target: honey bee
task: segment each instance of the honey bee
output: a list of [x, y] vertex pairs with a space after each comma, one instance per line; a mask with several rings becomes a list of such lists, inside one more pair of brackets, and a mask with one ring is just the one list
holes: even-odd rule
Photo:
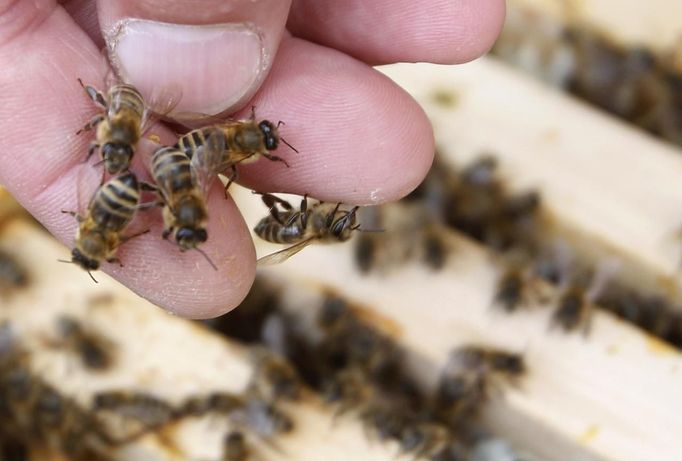
[[71, 399], [61, 394], [29, 369], [26, 359], [27, 355], [15, 337], [10, 325], [6, 323], [0, 326], [0, 413], [2, 420], [0, 427], [0, 435], [11, 435], [31, 444], [40, 444], [52, 450], [58, 451], [75, 460], [109, 460], [105, 453], [111, 450], [113, 442], [98, 420]]
[[378, 394], [360, 407], [360, 418], [363, 423], [367, 425], [370, 430], [368, 434], [376, 436], [381, 442], [390, 439], [400, 439], [403, 432], [409, 426], [415, 422], [413, 416], [404, 408], [391, 402], [392, 401]]
[[140, 193], [141, 187], [135, 175], [131, 171], [105, 182], [95, 193], [84, 216], [68, 211], [61, 211], [76, 217], [79, 226], [71, 256], [71, 261], [62, 261], [76, 264], [88, 272], [92, 278], [91, 272], [98, 269], [103, 261], [110, 262], [120, 262], [115, 256], [118, 247], [132, 238], [145, 234], [149, 230], [123, 237], [122, 232], [132, 220], [136, 212], [140, 207]]
[[194, 170], [191, 162], [185, 153], [174, 147], [160, 147], [153, 153], [151, 169], [163, 206], [164, 231], [162, 235], [165, 240], [171, 235], [182, 251], [193, 249], [201, 253], [214, 269], [218, 270], [206, 253], [201, 250], [198, 245], [207, 241], [208, 237], [206, 227], [208, 219], [208, 213], [206, 203], [206, 193], [210, 180], [202, 175], [202, 171]]
[[301, 391], [301, 384], [297, 374], [293, 367], [283, 358], [264, 349], [259, 349], [253, 352], [254, 358], [255, 368], [250, 385], [251, 390], [255, 392], [261, 397], [273, 402], [280, 399], [293, 400], [297, 399], [300, 395]]
[[157, 429], [176, 419], [179, 415], [173, 406], [156, 396], [142, 392], [116, 390], [100, 392], [94, 395], [92, 407], [95, 413], [101, 416], [107, 415], [124, 421], [124, 434], [117, 438], [119, 442], [126, 442], [137, 438], [149, 432]]
[[61, 340], [61, 344], [74, 352], [79, 358], [82, 363], [88, 370], [99, 371], [105, 370], [111, 367], [114, 361], [114, 356], [113, 352], [114, 346], [113, 342], [99, 333], [85, 327], [75, 318], [68, 316], [63, 316], [58, 319], [57, 324]]
[[340, 416], [348, 411], [359, 407], [369, 401], [373, 397], [375, 390], [369, 382], [365, 373], [356, 367], [349, 367], [338, 372], [329, 380], [324, 383], [322, 393], [325, 401], [338, 406], [334, 416]]
[[617, 270], [619, 264], [615, 261], [607, 261], [600, 264], [590, 282], [578, 279], [571, 281], [565, 276], [562, 286], [557, 307], [552, 316], [551, 322], [552, 326], [558, 326], [566, 332], [582, 327], [583, 334], [588, 334], [591, 326], [591, 319], [594, 303], [605, 287], [608, 281]]
[[250, 451], [244, 433], [237, 430], [229, 432], [225, 437], [223, 445], [224, 449], [222, 461], [246, 461], [250, 455]]
[[0, 249], [0, 295], [3, 291], [15, 288], [19, 288], [27, 285], [28, 281], [28, 274], [24, 267], [17, 261], [15, 257]]
[[77, 79], [89, 98], [102, 108], [103, 112], [96, 115], [81, 129], [76, 134], [96, 128], [96, 140], [92, 142], [88, 150], [87, 161], [99, 148], [106, 173], [114, 175], [127, 171], [131, 163], [137, 145], [144, 132], [153, 124], [152, 108], [161, 114], [168, 114], [179, 101], [179, 91], [171, 88], [160, 93], [158, 98], [151, 107], [146, 104], [139, 91], [130, 84], [118, 84], [111, 86], [105, 95], [91, 86], [86, 86], [81, 79]]
[[[297, 253], [313, 242], [342, 242], [347, 241], [355, 230], [359, 230], [360, 226], [356, 222], [356, 212], [360, 207], [356, 206], [349, 210], [340, 210], [340, 204], [317, 203], [308, 209], [307, 197], [303, 197], [299, 210], [295, 210], [288, 202], [271, 194], [262, 194], [262, 200], [270, 209], [270, 214], [259, 222], [254, 229], [255, 234], [264, 240], [275, 243], [294, 243], [289, 247], [259, 259], [258, 263], [262, 265], [271, 265], [280, 263]], [[282, 207], [283, 211], [278, 210], [278, 205]]]
[[499, 281], [495, 296], [495, 301], [501, 305], [507, 312], [514, 312], [523, 300], [524, 287], [525, 283], [523, 273], [517, 268], [509, 268], [502, 276]]
[[276, 126], [268, 120], [256, 121], [253, 107], [251, 118], [246, 120], [229, 121], [219, 124], [193, 130], [180, 137], [175, 147], [181, 150], [191, 159], [200, 156], [205, 157], [198, 162], [204, 163], [212, 174], [226, 174], [227, 170], [231, 172], [225, 190], [229, 188], [230, 184], [236, 179], [236, 165], [240, 163], [250, 163], [262, 156], [271, 161], [278, 161], [289, 167], [288, 163], [282, 158], [270, 153], [278, 148], [280, 140], [298, 154], [296, 149], [279, 136], [278, 129], [283, 122], [279, 121]]
[[237, 410], [242, 409], [245, 405], [244, 399], [239, 396], [223, 392], [215, 392], [207, 395], [201, 395], [191, 396], [185, 399], [178, 408], [177, 413], [180, 416], [193, 416], [195, 417], [213, 413], [227, 415]]
[[522, 356], [507, 351], [471, 345], [458, 348], [452, 353], [442, 372], [438, 388], [435, 397], [434, 411], [449, 422], [460, 422], [475, 414], [483, 403], [488, 399], [491, 387], [497, 385], [504, 380], [513, 383], [526, 372], [526, 366]]
[[268, 402], [261, 398], [252, 395], [247, 401], [242, 411], [232, 414], [232, 419], [238, 423], [243, 423], [261, 437], [266, 438], [270, 438], [277, 435], [290, 432], [294, 427], [294, 423], [291, 418], [276, 407], [272, 403]]
[[452, 438], [452, 434], [444, 425], [436, 423], [418, 423], [416, 424], [407, 426], [402, 432], [400, 438], [400, 444], [402, 452], [409, 452], [414, 454], [415, 458], [431, 458], [443, 451]]

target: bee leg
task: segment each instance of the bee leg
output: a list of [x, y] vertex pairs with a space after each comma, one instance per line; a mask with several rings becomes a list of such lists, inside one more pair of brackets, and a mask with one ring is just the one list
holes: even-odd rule
[[231, 173], [229, 177], [228, 176], [228, 181], [225, 186], [224, 191], [225, 197], [227, 200], [228, 196], [228, 191], [232, 183], [236, 180], [237, 176], [237, 172], [236, 165], [232, 165], [231, 168]]
[[106, 118], [103, 114], [99, 114], [95, 116], [94, 116], [89, 122], [76, 132], [76, 135], [78, 135], [84, 131], [88, 131], [93, 129], [94, 128]]
[[71, 216], [75, 218], [79, 223], [83, 221], [83, 219], [81, 215], [76, 212], [68, 210], [61, 210], [62, 213], [71, 215]]
[[121, 244], [125, 243], [130, 240], [148, 233], [151, 231], [148, 229], [128, 236], [125, 236], [121, 237], [120, 242]]
[[262, 155], [269, 160], [274, 161], [279, 161], [284, 163], [287, 168], [291, 167], [290, 166], [287, 161], [282, 158], [281, 157], [265, 153], [262, 154]]
[[305, 194], [302, 200], [300, 207], [301, 217], [300, 216], [301, 220], [302, 229], [307, 229], [308, 209], [307, 194]]
[[168, 239], [168, 238], [172, 233], [174, 229], [174, 228], [170, 227], [172, 228], [164, 229], [162, 233], [162, 238], [164, 239]]
[[77, 79], [81, 86], [86, 92], [89, 98], [99, 105], [106, 109], [107, 103], [103, 93], [102, 93], [91, 86], [84, 84], [80, 78]]
[[158, 187], [153, 184], [146, 182], [142, 181], [138, 184], [140, 184], [140, 188], [145, 191], [154, 192], [158, 192]]
[[340, 203], [337, 203], [337, 204], [330, 214], [327, 216], [326, 225], [327, 228], [331, 228], [334, 222], [334, 218], [340, 206]]
[[109, 263], [117, 263], [120, 267], [124, 267], [124, 266], [120, 260], [120, 259], [117, 258], [116, 257], [105, 260]]
[[288, 211], [293, 208], [288, 202], [280, 198], [268, 193], [262, 193], [261, 196], [263, 202], [269, 209], [270, 215], [280, 224], [285, 225], [283, 221], [277, 208], [278, 202], [284, 209]]
[[83, 162], [83, 163], [87, 163], [94, 153], [100, 146], [100, 144], [95, 141], [94, 141], [90, 143], [86, 157]]

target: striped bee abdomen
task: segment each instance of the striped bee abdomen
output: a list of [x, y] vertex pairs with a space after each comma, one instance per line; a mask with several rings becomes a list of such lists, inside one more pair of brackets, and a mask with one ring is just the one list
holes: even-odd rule
[[138, 206], [140, 199], [140, 192], [138, 180], [134, 174], [130, 172], [110, 180], [100, 187], [93, 197], [90, 207], [90, 215], [99, 228], [114, 231], [121, 231], [132, 219]]

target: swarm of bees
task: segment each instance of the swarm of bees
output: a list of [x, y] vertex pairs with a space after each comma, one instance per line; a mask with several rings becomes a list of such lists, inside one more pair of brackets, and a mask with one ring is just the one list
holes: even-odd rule
[[27, 271], [24, 267], [14, 256], [7, 252], [0, 249], [0, 298], [5, 295], [10, 293], [14, 289], [19, 289], [26, 286], [28, 284], [29, 278]]
[[[113, 389], [96, 392], [87, 404], [65, 395], [42, 378], [31, 365], [32, 351], [27, 348], [10, 322], [0, 323], [0, 413], [3, 422], [0, 426], [0, 442], [4, 450], [19, 450], [22, 446], [41, 447], [76, 460], [118, 460], [118, 450], [144, 436], [158, 433], [164, 428], [185, 418], [195, 418], [209, 415], [226, 418], [232, 429], [225, 439], [223, 459], [230, 461], [247, 458], [235, 458], [237, 452], [254, 451], [245, 443], [250, 434], [266, 442], [295, 428], [293, 420], [277, 406], [279, 402], [297, 398], [301, 390], [297, 374], [284, 359], [262, 349], [254, 350], [254, 371], [247, 389], [239, 394], [217, 392], [187, 396], [179, 402], [170, 402], [154, 394], [130, 389]], [[59, 318], [57, 327], [58, 333], [71, 343], [69, 349], [82, 355], [84, 368], [89, 369], [89, 363], [84, 360], [92, 346], [87, 343], [95, 341], [96, 333], [86, 329], [73, 318]], [[111, 342], [109, 349], [116, 349]], [[239, 433], [242, 440], [235, 440]]]
[[682, 115], [680, 101], [682, 76], [677, 62], [674, 58], [675, 51], [658, 55], [647, 49], [636, 46], [626, 48], [615, 43], [603, 34], [580, 24], [564, 25], [553, 19], [519, 8], [510, 8], [505, 30], [492, 51], [499, 57], [607, 111], [632, 123], [653, 134], [676, 144], [682, 145]]
[[[258, 296], [253, 294], [227, 318], [209, 322], [212, 327], [234, 339], [250, 343], [263, 344], [271, 350], [276, 360], [269, 360], [272, 374], [285, 363], [289, 364], [279, 374], [280, 389], [288, 389], [291, 372], [286, 370], [290, 366], [305, 386], [318, 394], [334, 408], [335, 418], [348, 417], [360, 418], [370, 439], [397, 441], [401, 452], [436, 461], [452, 461], [469, 459], [471, 448], [489, 435], [477, 420], [481, 408], [507, 384], [516, 385], [527, 371], [524, 359], [518, 354], [477, 345], [466, 345], [454, 351], [443, 371], [437, 387], [431, 390], [416, 382], [406, 367], [405, 353], [395, 340], [362, 317], [361, 306], [354, 305], [335, 293], [329, 293], [318, 306], [307, 306], [301, 310], [317, 312], [311, 325], [297, 315], [288, 311], [277, 301], [279, 287], [257, 278]], [[251, 331], [241, 329], [239, 325], [250, 325]]]
[[[226, 195], [230, 184], [237, 178], [237, 165], [264, 158], [290, 166], [283, 158], [273, 153], [283, 143], [298, 152], [280, 136], [278, 130], [282, 122], [275, 124], [267, 120], [257, 121], [253, 108], [250, 119], [228, 121], [192, 130], [180, 136], [174, 146], [157, 146], [150, 157], [142, 158], [149, 168], [153, 184], [141, 181], [133, 170], [133, 161], [145, 134], [159, 118], [171, 112], [180, 99], [177, 91], [164, 91], [150, 102], [145, 101], [139, 91], [129, 84], [114, 84], [105, 94], [78, 80], [86, 95], [102, 109], [78, 133], [95, 130], [95, 138], [88, 149], [86, 161], [98, 151], [103, 165], [102, 183], [91, 198], [85, 212], [64, 211], [76, 217], [79, 224], [70, 261], [89, 272], [98, 270], [103, 263], [121, 263], [116, 256], [118, 248], [126, 242], [149, 231], [127, 233], [137, 211], [161, 206], [164, 225], [162, 237], [173, 240], [181, 251], [194, 250], [200, 252], [216, 271], [216, 266], [209, 256], [199, 247], [209, 239], [207, 228], [209, 217], [207, 194], [214, 179], [220, 175], [227, 176]], [[263, 194], [263, 200], [270, 209], [270, 215], [257, 227], [256, 234], [275, 243], [294, 243], [292, 247], [262, 260], [263, 265], [280, 262], [314, 241], [346, 241], [358, 227], [355, 223], [356, 206], [348, 212], [335, 205], [317, 203], [307, 208], [307, 196], [297, 212], [285, 201], [270, 194]], [[147, 201], [143, 199], [144, 192], [152, 193], [154, 198]]]
[[365, 273], [393, 268], [408, 260], [420, 260], [433, 270], [443, 269], [452, 253], [457, 253], [446, 236], [453, 232], [465, 235], [493, 251], [502, 267], [495, 292], [491, 295], [493, 304], [506, 312], [512, 313], [525, 306], [553, 304], [555, 308], [549, 325], [563, 331], [589, 331], [591, 314], [595, 307], [604, 308], [678, 347], [682, 347], [682, 315], [680, 309], [670, 304], [665, 297], [636, 292], [615, 280], [613, 261], [576, 261], [568, 242], [555, 240], [542, 212], [540, 195], [535, 190], [512, 193], [497, 171], [497, 161], [489, 154], [485, 154], [459, 170], [447, 164], [437, 156], [434, 165], [420, 186], [399, 203], [361, 209], [363, 221], [387, 230], [381, 233], [364, 233], [357, 238], [354, 250], [356, 268]]

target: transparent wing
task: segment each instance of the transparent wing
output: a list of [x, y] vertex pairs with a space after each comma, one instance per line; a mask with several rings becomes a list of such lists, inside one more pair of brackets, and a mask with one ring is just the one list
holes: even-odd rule
[[257, 261], [258, 266], [266, 266], [275, 265], [281, 263], [285, 261], [292, 256], [296, 254], [313, 242], [316, 239], [312, 238], [309, 238], [298, 243], [284, 249], [271, 254], [265, 256], [261, 258]]
[[204, 145], [197, 150], [191, 160], [192, 173], [194, 182], [203, 192], [205, 197], [220, 169], [225, 148], [225, 138], [221, 130], [215, 128], [205, 139]]
[[77, 169], [76, 187], [77, 201], [77, 208], [76, 212], [82, 216], [84, 216], [89, 208], [93, 198], [99, 187], [102, 182], [103, 178], [99, 168], [94, 168], [88, 163], [82, 163]]
[[168, 115], [178, 104], [182, 98], [182, 87], [178, 84], [174, 84], [165, 86], [155, 90], [145, 104], [145, 111], [143, 117], [141, 131], [143, 135], [160, 119]]

